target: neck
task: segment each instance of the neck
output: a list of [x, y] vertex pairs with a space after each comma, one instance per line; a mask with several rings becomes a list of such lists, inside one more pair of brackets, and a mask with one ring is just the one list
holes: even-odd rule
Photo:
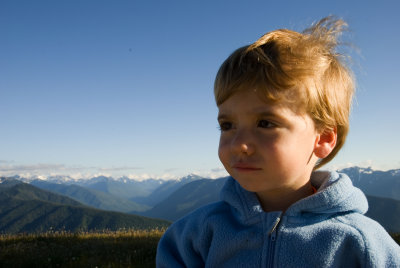
[[277, 211], [281, 211], [283, 212], [287, 210], [291, 205], [300, 200], [313, 194], [313, 191], [310, 180], [304, 185], [296, 189], [275, 189], [266, 193], [262, 192], [256, 193], [260, 203], [262, 207], [265, 212]]

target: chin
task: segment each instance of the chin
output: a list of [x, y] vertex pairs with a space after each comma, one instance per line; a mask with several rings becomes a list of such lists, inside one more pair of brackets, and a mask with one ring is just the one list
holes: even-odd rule
[[233, 176], [232, 176], [241, 186], [241, 187], [250, 192], [255, 192], [260, 191], [260, 187], [259, 183], [253, 182], [248, 181], [250, 180], [242, 179], [237, 179]]

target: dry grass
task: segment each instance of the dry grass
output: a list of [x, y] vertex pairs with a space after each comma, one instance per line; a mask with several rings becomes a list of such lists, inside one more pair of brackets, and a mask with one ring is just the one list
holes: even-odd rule
[[155, 259], [157, 243], [165, 230], [121, 230], [116, 232], [104, 231], [92, 233], [84, 232], [75, 233], [61, 232], [50, 232], [38, 234], [0, 235], [0, 267], [111, 267], [155, 267]]
[[[155, 267], [156, 246], [165, 229], [156, 229], [154, 230], [122, 230], [114, 232], [110, 231], [68, 233], [70, 232], [54, 232], [50, 231], [46, 233], [37, 234], [0, 235], [0, 267], [94, 267]], [[400, 234], [391, 234], [396, 242], [400, 244]]]

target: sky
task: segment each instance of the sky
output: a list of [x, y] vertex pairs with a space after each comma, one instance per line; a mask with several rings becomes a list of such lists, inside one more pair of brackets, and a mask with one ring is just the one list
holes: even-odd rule
[[0, 176], [32, 176], [67, 175], [78, 178], [101, 175], [136, 178], [176, 178], [192, 173], [208, 177], [218, 177], [226, 174], [217, 156], [219, 133], [217, 121], [217, 109], [213, 96], [213, 86], [215, 75], [221, 63], [237, 48], [255, 41], [266, 32], [280, 28], [301, 31], [325, 16], [335, 15], [344, 19], [349, 25], [350, 31], [343, 37], [357, 48], [350, 52], [353, 59], [352, 67], [357, 79], [357, 93], [351, 117], [351, 128], [345, 147], [326, 168], [335, 169], [356, 165], [383, 170], [400, 168], [399, 118], [400, 112], [400, 29], [400, 1], [320, 1], [206, 0], [202, 1], [76, 0], [0, 0]]

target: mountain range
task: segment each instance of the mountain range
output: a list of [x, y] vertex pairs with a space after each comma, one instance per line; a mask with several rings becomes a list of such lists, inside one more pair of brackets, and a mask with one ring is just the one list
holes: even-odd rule
[[218, 179], [200, 179], [184, 185], [175, 191], [162, 201], [149, 210], [144, 212], [138, 212], [136, 213], [145, 216], [159, 218], [174, 221], [194, 210], [202, 206], [219, 200], [219, 194], [221, 189], [225, 182], [225, 178]]
[[[69, 199], [55, 202], [40, 198], [34, 198], [34, 202], [48, 202], [38, 211], [58, 211], [54, 208], [45, 210], [49, 205], [64, 206], [85, 209], [81, 214], [75, 211], [71, 213], [71, 208], [60, 210], [71, 218], [77, 218], [75, 222], [90, 221], [90, 217], [85, 219], [83, 215], [95, 215], [95, 212], [103, 215], [103, 222], [96, 227], [106, 226], [107, 217], [104, 213], [117, 213], [121, 219], [126, 216], [142, 216], [161, 219], [169, 221], [174, 221], [197, 208], [203, 205], [219, 200], [219, 193], [226, 178], [214, 179], [209, 179], [194, 175], [190, 175], [177, 180], [168, 180], [151, 179], [143, 181], [136, 181], [124, 177], [117, 179], [101, 176], [86, 180], [75, 180], [68, 177], [52, 177], [44, 179], [15, 177], [6, 179], [0, 179], [0, 189], [13, 184], [18, 185], [23, 181], [27, 185], [43, 191]], [[355, 185], [365, 192], [370, 203], [370, 208], [367, 215], [379, 221], [389, 232], [400, 232], [400, 187], [400, 170], [376, 171], [369, 168], [352, 167], [340, 171], [349, 175]], [[0, 212], [0, 232], [11, 229], [5, 229], [3, 222], [5, 221], [3, 210], [6, 210], [6, 206], [2, 204]], [[72, 228], [87, 228], [90, 224], [76, 223]], [[26, 205], [19, 210], [37, 211]], [[32, 189], [24, 188], [23, 194], [28, 196]], [[15, 204], [16, 197], [11, 198], [10, 194], [4, 199], [2, 194], [2, 200], [12, 199]], [[44, 230], [52, 224], [42, 223]], [[46, 221], [50, 221], [46, 216], [42, 216]], [[15, 211], [18, 207], [10, 205]], [[23, 229], [13, 229], [15, 231], [28, 229]], [[166, 224], [166, 221], [158, 224]], [[70, 204], [71, 201], [78, 202]], [[68, 221], [64, 217], [64, 222]], [[136, 215], [127, 215], [127, 213]]]
[[88, 188], [81, 186], [72, 184], [68, 185], [54, 183], [41, 180], [33, 180], [30, 184], [39, 188], [67, 196], [76, 200], [85, 205], [93, 207], [104, 210], [116, 211], [120, 212], [141, 211], [147, 210], [151, 207], [144, 205], [138, 204], [134, 202], [115, 194], [112, 194], [107, 191], [96, 190], [92, 188]]
[[374, 170], [370, 168], [351, 167], [351, 168], [342, 169], [340, 172], [346, 173], [351, 179], [354, 185], [359, 188], [367, 195], [393, 199], [400, 200], [400, 169], [391, 170], [385, 171]]
[[85, 206], [77, 201], [65, 196], [43, 190], [31, 185], [11, 179], [0, 178], [0, 233], [32, 233], [52, 231], [84, 231], [107, 230], [130, 229], [145, 229], [162, 228], [168, 226], [169, 222], [163, 220], [151, 219], [140, 216], [108, 211], [104, 211]]

